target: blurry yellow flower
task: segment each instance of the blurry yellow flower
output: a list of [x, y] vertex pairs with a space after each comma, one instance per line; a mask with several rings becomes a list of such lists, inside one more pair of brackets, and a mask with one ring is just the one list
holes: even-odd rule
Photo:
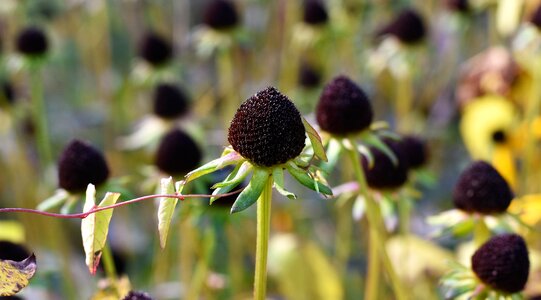
[[472, 158], [475, 160], [481, 159], [491, 162], [495, 167], [509, 183], [513, 187], [515, 187], [516, 180], [514, 160], [512, 151], [513, 141], [513, 131], [516, 121], [517, 111], [511, 102], [504, 98], [499, 96], [485, 96], [476, 99], [468, 104], [464, 107], [462, 119], [460, 125], [460, 130], [464, 143]]
[[512, 213], [518, 214], [523, 222], [529, 225], [534, 225], [541, 220], [541, 194], [530, 194], [513, 200], [508, 210]]

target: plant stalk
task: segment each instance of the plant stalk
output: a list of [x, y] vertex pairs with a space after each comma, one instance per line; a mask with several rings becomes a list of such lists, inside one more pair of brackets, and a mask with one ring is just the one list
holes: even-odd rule
[[30, 71], [31, 89], [31, 95], [33, 119], [36, 127], [36, 146], [37, 148], [41, 166], [45, 169], [52, 161], [52, 154], [48, 129], [48, 125], [46, 115], [46, 111], [43, 96], [43, 86], [40, 69], [39, 65], [33, 64]]
[[273, 180], [270, 175], [264, 189], [257, 202], [257, 233], [255, 270], [254, 285], [254, 300], [262, 300], [266, 299], [267, 264], [268, 248], [268, 244], [270, 232], [271, 200], [272, 202], [272, 188]]
[[115, 282], [117, 277], [117, 274], [110, 246], [106, 243], [105, 245], [102, 252], [101, 258], [106, 276], [112, 281], [110, 282]]

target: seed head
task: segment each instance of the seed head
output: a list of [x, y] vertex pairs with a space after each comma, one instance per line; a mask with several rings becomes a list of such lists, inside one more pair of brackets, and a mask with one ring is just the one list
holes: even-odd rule
[[156, 33], [148, 32], [143, 38], [140, 44], [139, 55], [146, 61], [150, 64], [154, 66], [158, 66], [162, 65], [166, 63], [172, 58], [173, 54], [173, 49], [171, 44], [161, 36]]
[[140, 291], [131, 291], [121, 300], [154, 300], [148, 293]]
[[304, 0], [303, 15], [303, 21], [308, 24], [313, 25], [321, 25], [327, 23], [328, 17], [327, 11], [324, 5], [321, 1], [317, 0]]
[[305, 145], [305, 132], [300, 113], [289, 99], [273, 87], [268, 87], [249, 98], [239, 107], [229, 127], [228, 140], [235, 151], [256, 165], [268, 167], [284, 163], [300, 154]]
[[341, 135], [360, 132], [368, 127], [372, 121], [373, 115], [372, 108], [367, 96], [360, 87], [348, 78], [344, 76], [338, 76], [325, 86], [316, 109], [316, 117], [321, 129], [332, 134]]
[[451, 10], [456, 11], [462, 13], [466, 13], [470, 11], [470, 7], [469, 2], [468, 0], [447, 0], [447, 7]]
[[24, 247], [18, 244], [7, 241], [0, 241], [0, 259], [3, 260], [21, 261], [25, 259], [30, 256], [31, 253]]
[[395, 155], [399, 162], [395, 165], [388, 155], [378, 149], [371, 147], [370, 150], [374, 158], [374, 163], [371, 169], [368, 160], [363, 156], [361, 161], [366, 177], [367, 182], [370, 187], [374, 189], [395, 189], [400, 187], [407, 181], [408, 175], [408, 158], [401, 147], [399, 142], [388, 140], [384, 140], [385, 143]]
[[402, 150], [407, 159], [408, 164], [411, 169], [417, 168], [423, 166], [427, 162], [428, 158], [428, 150], [426, 142], [422, 139], [418, 137], [409, 135], [402, 138], [399, 143]]
[[188, 110], [188, 99], [185, 93], [176, 86], [171, 84], [161, 84], [156, 87], [154, 94], [154, 113], [158, 116], [165, 119], [173, 119], [181, 116], [185, 114]]
[[202, 155], [200, 149], [192, 138], [181, 130], [179, 129], [174, 129], [163, 137], [155, 156], [155, 165], [162, 171], [170, 175], [182, 175], [187, 173], [199, 165]]
[[214, 29], [219, 30], [225, 30], [230, 29], [236, 26], [239, 22], [239, 17], [235, 5], [231, 1], [223, 0], [214, 0], [207, 6], [204, 15], [203, 20], [205, 24]]
[[33, 56], [37, 56], [45, 54], [48, 48], [48, 41], [44, 31], [37, 27], [27, 27], [20, 32], [17, 37], [16, 42], [16, 47], [19, 52], [25, 55]]
[[480, 247], [474, 254], [471, 259], [473, 270], [480, 280], [494, 289], [508, 293], [514, 293], [522, 291], [528, 279], [529, 269], [530, 265], [526, 243], [521, 236], [514, 234], [502, 234], [494, 237]]
[[299, 73], [299, 77], [298, 79], [299, 83], [302, 87], [309, 88], [314, 88], [319, 86], [321, 82], [321, 75], [319, 71], [311, 65], [305, 62], [302, 62], [300, 66]]
[[500, 175], [496, 169], [486, 162], [482, 161], [476, 161], [470, 165], [467, 169], [462, 172], [455, 187], [453, 194], [453, 199], [455, 207], [464, 211], [472, 213], [491, 214], [496, 214], [505, 212], [513, 198], [513, 193], [504, 178]]
[[424, 22], [421, 16], [415, 11], [411, 9], [406, 9], [401, 12], [393, 21], [379, 31], [377, 35], [379, 36], [390, 35], [394, 36], [402, 42], [406, 44], [413, 44], [419, 42], [424, 38], [426, 34], [426, 30]]
[[541, 5], [539, 5], [533, 14], [530, 19], [530, 22], [538, 28], [541, 28]]
[[106, 161], [101, 152], [88, 143], [75, 139], [66, 146], [61, 155], [58, 163], [59, 167], [58, 178], [59, 176], [59, 186], [70, 192], [77, 192], [84, 191], [89, 183], [96, 185], [100, 185], [106, 181], [109, 175], [109, 169]]

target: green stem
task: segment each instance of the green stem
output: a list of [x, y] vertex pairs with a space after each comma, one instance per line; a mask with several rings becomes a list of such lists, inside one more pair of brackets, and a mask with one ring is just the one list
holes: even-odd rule
[[187, 300], [194, 300], [202, 298], [202, 292], [205, 285], [206, 280], [209, 270], [209, 265], [212, 255], [214, 248], [215, 233], [213, 228], [209, 227], [204, 234], [203, 243], [203, 254], [198, 263], [194, 272], [193, 277], [189, 286], [188, 292], [185, 298]]
[[268, 244], [270, 232], [270, 218], [271, 212], [272, 190], [272, 185], [273, 181], [272, 176], [270, 176], [260, 197], [257, 202], [257, 231], [255, 276], [254, 281], [254, 300], [262, 300], [266, 299], [267, 262], [268, 248]]
[[404, 235], [409, 234], [411, 205], [410, 200], [404, 197], [398, 198], [399, 230], [400, 234]]
[[378, 233], [376, 229], [370, 228], [369, 231], [368, 257], [368, 267], [365, 288], [365, 299], [378, 299], [379, 285], [381, 269], [380, 266], [380, 257], [379, 249], [377, 243], [377, 237]]
[[[380, 257], [378, 258], [369, 257], [369, 261], [372, 266], [369, 265], [369, 269], [368, 274], [372, 274], [377, 277], [381, 272], [375, 273], [377, 272], [370, 271], [380, 258], [390, 280], [390, 281], [397, 300], [403, 300], [408, 299], [408, 295], [396, 273], [387, 253], [385, 245], [387, 239], [387, 235], [385, 230], [383, 221], [379, 207], [369, 191], [365, 176], [360, 163], [359, 153], [355, 150], [354, 145], [356, 144], [354, 140], [349, 139], [350, 147], [344, 147], [350, 157], [358, 184], [360, 192], [364, 196], [366, 205], [366, 214], [370, 228], [370, 244], [375, 244], [369, 247], [376, 247], [372, 250]], [[377, 282], [380, 279], [372, 278], [368, 278], [367, 281], [373, 280]], [[378, 299], [377, 298], [364, 298], [367, 300]], [[372, 291], [369, 293], [378, 293]], [[364, 292], [368, 294], [368, 290]]]
[[474, 243], [478, 249], [478, 247], [479, 247], [487, 241], [490, 237], [490, 231], [482, 217], [479, 217], [479, 218], [475, 220], [474, 235]]
[[40, 69], [38, 65], [33, 64], [30, 70], [31, 90], [31, 94], [33, 118], [36, 128], [36, 145], [41, 165], [45, 168], [52, 162], [52, 154], [49, 137], [45, 106], [43, 96], [43, 86]]
[[226, 125], [225, 128], [229, 127], [229, 122], [233, 117], [238, 106], [239, 102], [235, 94], [234, 66], [232, 53], [232, 49], [226, 48], [218, 51], [217, 56], [217, 66], [219, 78], [219, 91], [220, 101], [222, 101], [221, 110], [221, 114]]
[[107, 244], [106, 243], [103, 249], [101, 258], [103, 263], [104, 270], [107, 277], [113, 282], [117, 281], [116, 280], [117, 275], [115, 266], [111, 250], [109, 245]]

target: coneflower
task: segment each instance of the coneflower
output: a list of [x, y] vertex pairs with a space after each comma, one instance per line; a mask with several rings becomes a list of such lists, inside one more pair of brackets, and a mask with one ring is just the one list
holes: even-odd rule
[[321, 129], [335, 135], [344, 135], [358, 133], [368, 128], [372, 121], [373, 117], [372, 108], [367, 96], [359, 86], [345, 76], [338, 76], [325, 86], [316, 109], [316, 117]]
[[172, 119], [177, 118], [187, 113], [188, 109], [188, 97], [181, 89], [174, 85], [165, 83], [162, 83], [157, 86], [154, 91], [153, 100], [154, 98], [153, 108], [154, 114], [162, 118], [167, 119]]
[[237, 26], [239, 22], [239, 16], [236, 9], [235, 5], [231, 1], [223, 0], [214, 0], [206, 7], [203, 18], [203, 22], [208, 26], [216, 30], [226, 30], [231, 29]]
[[140, 291], [131, 291], [121, 300], [154, 300], [148, 293]]
[[514, 196], [507, 182], [493, 166], [484, 161], [476, 161], [470, 165], [467, 169], [462, 172], [454, 189], [453, 196], [453, 200], [455, 207], [464, 211], [471, 213], [492, 214], [496, 214], [505, 212]]
[[373, 165], [371, 166], [368, 159], [363, 156], [362, 163], [368, 185], [374, 189], [395, 189], [400, 187], [407, 181], [408, 175], [408, 157], [398, 141], [393, 141], [385, 139], [384, 141], [387, 146], [393, 153], [397, 161], [393, 161], [388, 154], [381, 151], [374, 147], [369, 148], [373, 158]]
[[303, 21], [307, 24], [316, 26], [321, 25], [327, 23], [328, 19], [328, 14], [326, 9], [324, 5], [321, 1], [317, 0], [305, 0], [303, 6]]
[[313, 88], [318, 87], [321, 83], [322, 77], [320, 71], [309, 63], [303, 61], [300, 65], [299, 71], [298, 80], [299, 85], [305, 88]]
[[401, 138], [399, 142], [401, 148], [403, 153], [406, 157], [409, 168], [412, 169], [418, 168], [424, 165], [428, 160], [429, 154], [427, 145], [426, 141], [416, 136], [406, 135]]
[[21, 261], [29, 257], [31, 254], [24, 246], [8, 241], [0, 241], [0, 259], [3, 260]]
[[482, 282], [494, 289], [506, 293], [516, 293], [523, 290], [528, 278], [530, 264], [528, 254], [528, 250], [525, 242], [521, 236], [514, 234], [502, 234], [494, 237], [480, 247], [474, 254], [471, 259], [472, 267], [473, 271]]
[[38, 56], [42, 55], [46, 53], [48, 49], [48, 42], [47, 37], [43, 30], [37, 27], [27, 27], [22, 30], [17, 36], [16, 41], [16, 47], [17, 51], [24, 55], [33, 56]]
[[158, 34], [153, 32], [148, 32], [141, 41], [139, 49], [139, 55], [146, 61], [150, 64], [154, 66], [160, 66], [170, 61], [173, 55], [173, 49], [171, 44], [165, 38]]
[[455, 11], [462, 13], [467, 13], [470, 11], [470, 7], [469, 0], [447, 0], [446, 4], [449, 9]]
[[202, 155], [199, 147], [191, 137], [180, 129], [174, 129], [163, 137], [157, 150], [155, 157], [155, 165], [162, 171], [170, 175], [184, 175], [197, 166], [200, 162]]
[[405, 9], [398, 14], [396, 18], [387, 25], [377, 32], [377, 36], [391, 35], [395, 37], [405, 44], [414, 44], [423, 40], [426, 34], [426, 29], [425, 24], [422, 17], [415, 10], [411, 9]]
[[64, 149], [58, 163], [58, 169], [59, 186], [68, 191], [74, 193], [84, 191], [89, 183], [96, 185], [100, 185], [106, 181], [109, 175], [109, 169], [106, 161], [101, 152], [88, 143], [77, 139], [75, 139], [68, 144]]

